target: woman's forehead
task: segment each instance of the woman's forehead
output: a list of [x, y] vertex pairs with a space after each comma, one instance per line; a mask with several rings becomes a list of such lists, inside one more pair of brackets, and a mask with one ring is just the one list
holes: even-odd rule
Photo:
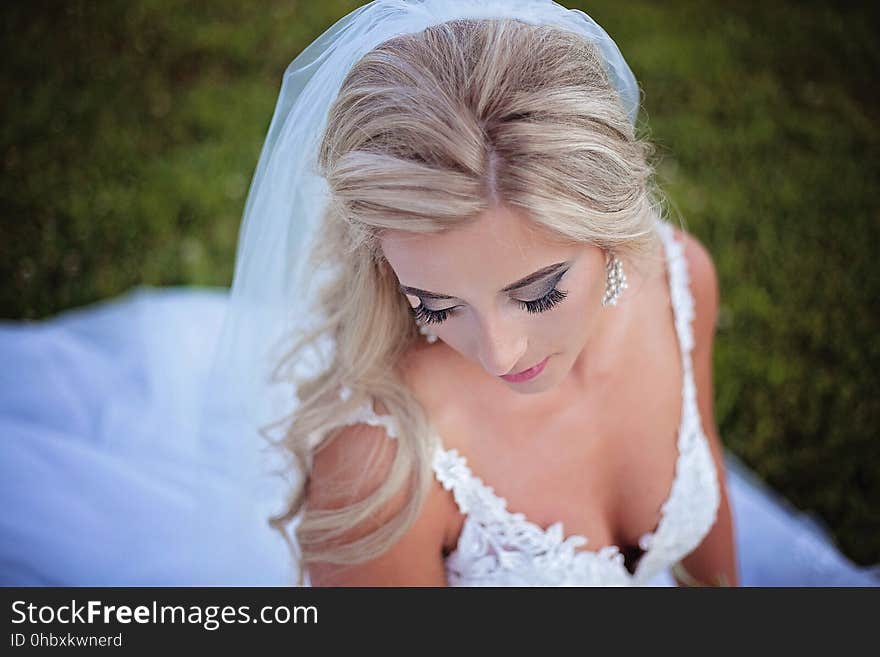
[[443, 233], [416, 234], [399, 231], [387, 231], [381, 239], [383, 253], [403, 285], [432, 289], [426, 285], [447, 287], [435, 291], [454, 295], [452, 288], [477, 276], [489, 285], [498, 284], [505, 285], [551, 264], [571, 259], [583, 248], [576, 245], [563, 245], [557, 240], [552, 239], [534, 223], [516, 214], [502, 210], [486, 212], [473, 222]]
[[395, 230], [386, 230], [380, 239], [383, 251], [392, 258], [396, 256], [439, 254], [446, 260], [449, 255], [463, 254], [469, 251], [487, 252], [499, 250], [506, 254], [544, 248], [552, 248], [553, 242], [546, 229], [536, 222], [526, 218], [523, 214], [502, 205], [484, 212], [473, 221], [469, 221], [447, 231], [429, 234], [421, 234]]

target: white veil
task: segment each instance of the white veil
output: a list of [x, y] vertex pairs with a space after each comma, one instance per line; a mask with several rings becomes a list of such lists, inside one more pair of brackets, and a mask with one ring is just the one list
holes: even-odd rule
[[[243, 479], [261, 472], [259, 427], [290, 414], [296, 405], [294, 386], [269, 382], [288, 341], [317, 323], [311, 316], [313, 294], [333, 262], [322, 263], [317, 270], [310, 270], [307, 261], [328, 196], [326, 183], [316, 172], [317, 147], [324, 130], [329, 109], [351, 67], [368, 51], [396, 35], [418, 32], [433, 25], [459, 18], [513, 18], [533, 24], [552, 24], [574, 31], [595, 43], [603, 54], [607, 71], [633, 123], [638, 113], [639, 90], [634, 76], [615, 43], [598, 24], [580, 10], [566, 8], [550, 0], [374, 0], [341, 18], [300, 53], [287, 67], [271, 123], [248, 194], [239, 235], [233, 282], [225, 321], [214, 357], [210, 382], [203, 394], [197, 438], [205, 448], [238, 460], [237, 466]], [[328, 363], [333, 345], [325, 344], [315, 360], [296, 362], [296, 372]], [[229, 444], [229, 440], [252, 442], [254, 449]]]

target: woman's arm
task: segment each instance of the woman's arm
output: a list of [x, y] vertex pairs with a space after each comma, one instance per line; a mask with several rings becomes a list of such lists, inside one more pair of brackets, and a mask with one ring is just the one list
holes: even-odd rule
[[[418, 518], [402, 537], [379, 556], [357, 564], [346, 565], [312, 562], [307, 567], [311, 586], [447, 586], [442, 553], [447, 521], [447, 515], [441, 487], [437, 485], [431, 487]], [[360, 499], [377, 488], [390, 465], [396, 444], [381, 427], [359, 423], [344, 427], [331, 443], [315, 454], [308, 489], [306, 507], [314, 509], [333, 509]], [[407, 491], [402, 490], [386, 504], [383, 510], [365, 526], [360, 526], [348, 532], [345, 538], [357, 538], [367, 533], [399, 511], [406, 499]], [[329, 494], [327, 483], [332, 479], [352, 482], [344, 498]], [[379, 455], [376, 470], [365, 471], [365, 465], [374, 462], [377, 451]]]
[[711, 255], [695, 237], [676, 229], [677, 239], [684, 242], [684, 252], [690, 277], [691, 290], [694, 297], [694, 343], [692, 357], [698, 407], [704, 433], [708, 440], [716, 467], [720, 489], [720, 502], [715, 523], [700, 545], [672, 569], [677, 579], [682, 586], [739, 586], [735, 549], [734, 530], [728, 494], [722, 444], [715, 425], [713, 400], [712, 353], [719, 306], [719, 289], [717, 275]]

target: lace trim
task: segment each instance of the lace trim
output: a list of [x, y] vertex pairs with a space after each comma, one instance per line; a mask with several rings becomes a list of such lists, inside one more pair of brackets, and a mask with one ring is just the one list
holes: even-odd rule
[[[392, 415], [380, 415], [374, 412], [372, 400], [367, 400], [350, 415], [346, 420], [346, 424], [365, 423], [374, 426], [382, 426], [390, 438], [399, 438], [399, 431], [395, 419]], [[340, 393], [340, 398], [344, 400], [349, 398], [351, 394], [351, 389], [344, 386]]]
[[[433, 465], [438, 479], [446, 490], [451, 490], [459, 508], [466, 517], [464, 526], [456, 548], [447, 558], [446, 571], [450, 584], [456, 584], [465, 579], [470, 583], [488, 578], [500, 570], [529, 572], [537, 569], [544, 579], [564, 580], [574, 574], [573, 563], [588, 569], [600, 562], [612, 563], [625, 572], [624, 556], [616, 546], [607, 546], [595, 551], [576, 549], [588, 543], [588, 537], [576, 534], [565, 537], [562, 521], [555, 522], [545, 530], [531, 521], [521, 512], [512, 513], [507, 508], [507, 501], [470, 471], [464, 456], [455, 449], [437, 448]], [[472, 522], [478, 523], [476, 530]]]
[[[390, 415], [379, 415], [374, 411], [372, 400], [366, 400], [363, 404], [338, 421], [336, 426], [340, 426], [363, 423], [384, 428], [388, 436], [395, 439], [399, 437], [399, 429], [394, 417]], [[352, 391], [350, 387], [344, 385], [340, 390], [339, 398], [344, 401], [351, 397]], [[310, 445], [314, 448], [323, 433], [319, 431], [310, 435]]]

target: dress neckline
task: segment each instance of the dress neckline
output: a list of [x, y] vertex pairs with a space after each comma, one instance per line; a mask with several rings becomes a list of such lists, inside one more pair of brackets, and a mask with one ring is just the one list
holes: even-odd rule
[[[625, 566], [623, 548], [614, 544], [595, 549], [573, 549], [589, 543], [588, 537], [578, 533], [565, 534], [563, 521], [557, 521], [544, 528], [521, 512], [509, 511], [507, 500], [471, 471], [466, 458], [455, 448], [445, 449], [439, 439], [434, 465], [455, 473], [453, 478], [444, 477], [441, 481], [447, 490], [452, 489], [458, 505], [465, 517], [461, 532], [463, 534], [468, 524], [477, 520], [470, 506], [463, 498], [460, 484], [464, 481], [481, 500], [477, 508], [491, 509], [497, 519], [501, 519], [510, 526], [525, 527], [530, 534], [539, 536], [543, 543], [554, 548], [565, 546], [573, 550], [573, 559], [602, 559], [618, 564], [623, 574], [630, 580], [638, 579], [666, 524], [669, 509], [679, 489], [683, 458], [686, 451], [683, 444], [688, 415], [693, 399], [691, 392], [694, 388], [690, 358], [690, 348], [693, 342], [692, 337], [687, 331], [691, 314], [681, 307], [683, 293], [689, 294], [682, 245], [675, 240], [671, 225], [658, 218], [657, 223], [665, 254], [665, 267], [675, 326], [676, 342], [682, 366], [680, 417], [675, 444], [677, 451], [672, 482], [669, 492], [660, 506], [659, 519], [654, 529], [641, 535], [638, 542], [642, 551], [632, 572]], [[447, 556], [447, 559], [458, 551], [457, 545]]]

